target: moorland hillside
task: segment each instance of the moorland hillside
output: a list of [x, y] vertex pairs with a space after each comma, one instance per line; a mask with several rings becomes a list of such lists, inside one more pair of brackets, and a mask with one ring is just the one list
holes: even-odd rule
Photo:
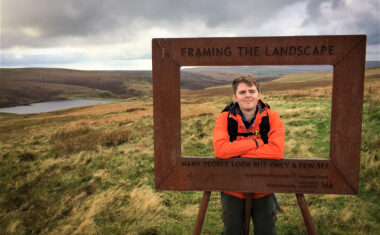
[[[43, 68], [0, 68], [0, 107], [14, 106], [23, 104], [27, 104], [44, 101], [85, 98], [96, 99], [125, 99], [133, 97], [151, 96], [152, 92], [152, 71], [86, 71], [65, 69]], [[316, 72], [331, 71], [330, 67], [320, 66], [250, 66], [248, 67], [207, 67], [185, 68], [181, 69], [181, 88], [191, 90], [200, 90], [211, 87], [229, 84], [232, 79], [245, 74], [250, 74], [254, 76], [259, 80], [263, 82], [270, 81], [280, 78], [284, 80], [288, 79], [289, 74], [315, 74]], [[290, 78], [291, 82], [295, 78]]]
[[[147, 96], [131, 98], [118, 102], [81, 107], [47, 113], [18, 115], [14, 114], [0, 114], [0, 232], [6, 234], [191, 234], [202, 196], [202, 192], [155, 191], [154, 186], [154, 161], [152, 97]], [[317, 234], [376, 234], [380, 229], [379, 218], [380, 204], [378, 199], [380, 188], [378, 177], [380, 173], [380, 124], [380, 68], [366, 71], [361, 143], [360, 190], [358, 195], [305, 195], [317, 230]], [[308, 83], [307, 78], [297, 77], [296, 81], [272, 81], [265, 85], [262, 98], [280, 113], [286, 132], [285, 158], [329, 158], [331, 97], [331, 84], [318, 83], [319, 78], [311, 79], [316, 83]], [[231, 88], [222, 86], [195, 91], [182, 90], [181, 106], [182, 132], [182, 156], [213, 156], [212, 131], [216, 115], [231, 101]], [[282, 210], [277, 215], [278, 234], [307, 234], [294, 194], [276, 194]], [[213, 191], [202, 230], [203, 234], [219, 234], [222, 228], [220, 194]]]

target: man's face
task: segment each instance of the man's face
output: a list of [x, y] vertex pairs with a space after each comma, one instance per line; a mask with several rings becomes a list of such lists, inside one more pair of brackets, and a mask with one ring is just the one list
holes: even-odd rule
[[244, 83], [240, 83], [237, 88], [236, 92], [234, 95], [234, 99], [239, 105], [242, 110], [248, 112], [256, 109], [257, 104], [260, 97], [260, 95], [255, 85], [249, 86], [248, 85]]

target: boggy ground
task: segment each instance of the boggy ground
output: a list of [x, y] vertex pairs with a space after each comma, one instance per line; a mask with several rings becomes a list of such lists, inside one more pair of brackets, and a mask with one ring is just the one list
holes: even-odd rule
[[[0, 114], [0, 232], [7, 234], [191, 234], [203, 192], [155, 191], [154, 186], [153, 132], [152, 100], [148, 97], [130, 99], [123, 102], [96, 105], [42, 114], [17, 115]], [[360, 183], [360, 192], [357, 196], [334, 195], [305, 195], [319, 234], [376, 234], [380, 229], [380, 204], [378, 200], [380, 189], [378, 178], [380, 171], [380, 109], [379, 80], [372, 77], [366, 80], [363, 114]], [[331, 105], [331, 85], [302, 86], [298, 84], [297, 89], [264, 90], [263, 99], [279, 112], [286, 129], [286, 144], [285, 157], [298, 158], [329, 158], [330, 113]], [[188, 156], [213, 156], [212, 141], [212, 130], [215, 117], [231, 100], [227, 88], [220, 87], [191, 93], [182, 91], [182, 154]], [[283, 212], [278, 213], [278, 234], [307, 234], [295, 196], [291, 194], [276, 194]], [[203, 228], [203, 234], [219, 234], [222, 228], [219, 193], [213, 191]]]

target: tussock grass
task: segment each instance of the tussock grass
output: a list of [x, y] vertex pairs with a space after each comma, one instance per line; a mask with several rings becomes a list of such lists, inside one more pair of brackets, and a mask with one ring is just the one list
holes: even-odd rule
[[[191, 234], [202, 197], [202, 192], [155, 191], [154, 185], [152, 100], [148, 96], [140, 99], [136, 98], [124, 102], [98, 105], [46, 114], [26, 115], [0, 115], [0, 233], [13, 234]], [[378, 177], [380, 173], [380, 131], [379, 82], [371, 76], [366, 83], [363, 113], [360, 182], [360, 193], [354, 196], [340, 195], [305, 195], [319, 234], [376, 234], [380, 229], [380, 204], [378, 200], [380, 187]], [[286, 130], [285, 157], [327, 158], [329, 154], [329, 145], [331, 94], [328, 86], [310, 86], [302, 90], [283, 89], [276, 92], [264, 91], [264, 100], [280, 114]], [[184, 93], [181, 101], [182, 135], [182, 156], [213, 156], [212, 133], [215, 118], [231, 100], [230, 94], [214, 88], [192, 93]], [[291, 194], [276, 194], [283, 212], [278, 214], [278, 234], [307, 234], [295, 196]], [[218, 234], [222, 228], [220, 201], [220, 193], [212, 192], [202, 232], [206, 234]], [[377, 75], [373, 70], [371, 75]]]
[[32, 161], [36, 160], [36, 156], [32, 153], [28, 152], [23, 152], [25, 153], [22, 153], [19, 155], [18, 156], [20, 162], [25, 161]]
[[126, 129], [117, 130], [109, 131], [96, 130], [86, 127], [67, 131], [63, 130], [59, 130], [52, 136], [51, 141], [54, 142], [53, 151], [60, 154], [68, 154], [83, 151], [87, 151], [96, 150], [99, 146], [103, 146], [110, 147], [120, 145], [130, 140], [132, 135], [130, 130]]
[[183, 120], [182, 125], [182, 156], [213, 156], [212, 138], [213, 134], [213, 128], [216, 115], [212, 114], [200, 114], [200, 115]]

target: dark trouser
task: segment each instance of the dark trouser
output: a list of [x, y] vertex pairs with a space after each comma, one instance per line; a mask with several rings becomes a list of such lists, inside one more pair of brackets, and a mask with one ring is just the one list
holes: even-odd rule
[[[251, 217], [252, 217], [254, 228], [254, 235], [269, 235], [276, 234], [276, 229], [275, 225], [276, 221], [276, 214], [273, 197], [274, 196], [270, 195], [262, 198], [252, 199]], [[240, 235], [243, 233], [244, 216], [245, 206], [245, 199], [241, 199], [227, 194], [222, 192], [221, 194], [222, 206], [222, 217], [224, 225], [222, 235], [231, 235], [235, 234]]]

